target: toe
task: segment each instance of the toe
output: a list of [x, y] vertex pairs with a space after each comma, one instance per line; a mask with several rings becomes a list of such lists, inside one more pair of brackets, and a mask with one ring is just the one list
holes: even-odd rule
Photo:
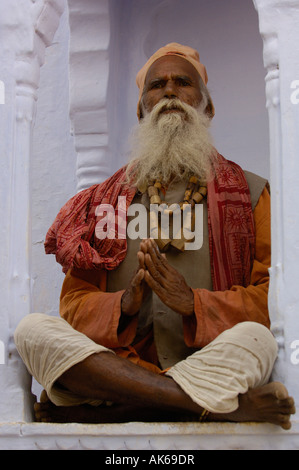
[[288, 398], [288, 392], [285, 386], [282, 384], [278, 382], [273, 382], [272, 384], [274, 388], [274, 393], [277, 399], [279, 400], [283, 400]]
[[288, 397], [288, 398], [282, 400], [278, 400], [277, 403], [277, 405], [280, 409], [282, 413], [287, 414], [294, 414], [296, 413], [296, 409], [294, 400], [292, 397]]
[[281, 415], [279, 416], [280, 426], [285, 430], [289, 430], [291, 427], [292, 426], [290, 420], [290, 416], [288, 415]]
[[45, 390], [44, 389], [41, 393], [40, 397], [40, 401], [41, 403], [45, 403], [49, 401], [48, 395], [47, 394]]

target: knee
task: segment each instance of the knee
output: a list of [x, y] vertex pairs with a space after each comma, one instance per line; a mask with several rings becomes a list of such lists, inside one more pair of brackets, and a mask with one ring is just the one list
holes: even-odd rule
[[264, 335], [273, 337], [273, 336], [270, 330], [265, 326], [263, 324], [251, 321], [245, 321], [239, 323], [235, 325], [232, 329], [239, 332], [240, 334], [244, 332], [246, 334], [250, 334], [254, 335], [255, 334], [259, 336], [260, 335]]
[[276, 356], [278, 349], [277, 341], [272, 333], [269, 328], [261, 324], [256, 322], [246, 321], [247, 322], [242, 322], [234, 326], [232, 329], [236, 335], [240, 338], [244, 337], [252, 339], [254, 343], [257, 343], [267, 349], [275, 356]]
[[37, 323], [39, 323], [45, 320], [46, 316], [45, 314], [37, 313], [31, 313], [33, 314], [26, 315], [18, 324], [15, 330], [14, 335], [14, 340], [17, 347], [22, 343], [32, 329], [36, 328]]

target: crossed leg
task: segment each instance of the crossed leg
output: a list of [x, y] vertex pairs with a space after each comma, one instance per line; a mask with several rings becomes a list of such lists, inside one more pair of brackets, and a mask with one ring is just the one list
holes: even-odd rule
[[[154, 373], [108, 352], [101, 352], [92, 355], [63, 373], [57, 382], [62, 387], [80, 396], [113, 402], [113, 406], [102, 406], [96, 407], [88, 405], [70, 406], [72, 407], [56, 406], [50, 402], [45, 393], [42, 394], [40, 403], [35, 404], [36, 421], [57, 422], [108, 423], [135, 421], [197, 421], [204, 410], [188, 396], [172, 378]], [[250, 390], [246, 393], [239, 396], [239, 407], [235, 412], [222, 414], [214, 413], [208, 414], [208, 421], [215, 421], [247, 422], [251, 421], [272, 423], [287, 430], [291, 427], [290, 416], [296, 412], [293, 398], [289, 397], [286, 387], [278, 382], [272, 382], [263, 386]]]
[[[208, 399], [215, 394], [215, 377], [207, 383], [202, 376], [209, 362], [209, 376], [220, 368], [220, 379], [228, 378], [227, 386], [231, 389], [232, 383], [236, 385], [237, 401], [235, 411], [228, 413], [210, 413], [207, 418], [212, 421], [225, 421], [244, 422], [252, 421], [273, 423], [287, 430], [291, 427], [290, 416], [295, 413], [294, 401], [281, 383], [274, 382], [266, 384], [276, 357], [276, 344], [271, 334], [265, 327], [252, 323], [243, 323], [224, 333], [206, 347], [187, 358], [187, 367], [181, 362], [173, 367], [164, 375], [152, 372], [116, 355], [75, 330], [64, 320], [39, 314], [30, 314], [22, 320], [15, 331], [15, 341], [19, 352], [31, 374], [50, 391], [49, 397], [53, 400], [52, 383], [80, 400], [75, 402], [80, 406], [56, 406], [43, 394], [41, 402], [35, 405], [36, 419], [42, 421], [100, 423], [135, 421], [165, 421], [198, 420], [203, 410], [178, 383], [178, 367], [185, 370], [197, 368], [198, 379], [204, 380], [203, 389], [208, 391]], [[80, 404], [91, 400], [106, 401], [112, 402], [114, 406], [81, 406]], [[247, 383], [247, 371], [244, 377], [245, 362], [253, 374], [246, 387], [239, 388], [240, 377]], [[203, 369], [197, 366], [199, 355], [202, 360]], [[237, 346], [232, 349], [227, 346], [236, 340]], [[64, 405], [66, 401], [57, 402], [55, 397], [55, 403]], [[236, 368], [236, 378], [227, 374], [234, 374]], [[191, 377], [185, 376], [188, 383]], [[219, 385], [216, 394], [217, 399], [219, 390]]]

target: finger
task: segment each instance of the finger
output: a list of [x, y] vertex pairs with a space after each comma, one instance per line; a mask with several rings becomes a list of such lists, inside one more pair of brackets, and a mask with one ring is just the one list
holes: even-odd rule
[[145, 262], [146, 268], [150, 273], [156, 282], [161, 283], [163, 282], [163, 273], [162, 275], [159, 269], [159, 266], [156, 261], [155, 263], [154, 261], [149, 253], [145, 255]]
[[145, 264], [145, 258], [144, 260], [145, 253], [143, 251], [139, 251], [137, 254], [138, 264], [139, 262], [139, 268], [142, 269], [146, 269]]
[[144, 254], [145, 253], [147, 252], [148, 244], [149, 239], [143, 239], [140, 243], [140, 252], [141, 250]]
[[159, 248], [157, 244], [154, 239], [149, 239], [149, 243], [150, 247], [151, 248], [153, 249], [157, 256], [158, 257], [162, 256], [161, 255]]
[[160, 283], [156, 281], [149, 271], [145, 271], [145, 281], [147, 284], [151, 289], [160, 299], [165, 305], [175, 310], [173, 303], [173, 297], [169, 295], [167, 288], [166, 288]]
[[161, 253], [161, 252], [155, 240], [151, 239], [151, 241], [150, 239], [151, 245], [157, 258], [161, 262], [166, 266], [170, 266], [168, 263], [168, 261], [165, 253]]
[[167, 259], [165, 255], [161, 254], [159, 249], [157, 245], [154, 240], [150, 240], [149, 242], [148, 249], [148, 254], [150, 255], [153, 262], [156, 268], [161, 274], [164, 277], [168, 277], [169, 273], [173, 274], [177, 271], [169, 264]]
[[149, 271], [145, 271], [145, 275], [144, 277], [145, 281], [152, 290], [153, 291], [157, 294], [159, 298], [163, 301], [165, 294], [165, 290], [161, 284], [153, 277]]
[[136, 288], [140, 287], [141, 284], [144, 278], [145, 271], [143, 270], [145, 269], [139, 269], [133, 278], [131, 282], [131, 286], [132, 288]]
[[162, 260], [161, 254], [159, 249], [156, 243], [153, 239], [149, 239], [147, 242], [147, 253], [149, 253], [154, 261], [157, 262], [155, 261], [161, 262]]

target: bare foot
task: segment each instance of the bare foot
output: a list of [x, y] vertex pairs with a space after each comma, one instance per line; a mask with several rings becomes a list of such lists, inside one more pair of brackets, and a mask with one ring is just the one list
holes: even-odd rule
[[[74, 422], [81, 423], [118, 423], [134, 421], [153, 422], [191, 422], [198, 421], [198, 414], [184, 411], [159, 410], [142, 406], [120, 404], [120, 405], [94, 407], [89, 405], [83, 405], [70, 407], [56, 406], [50, 402], [45, 391], [43, 391], [40, 398], [40, 403], [36, 403], [34, 407], [36, 420], [40, 422], [45, 422], [68, 423]], [[284, 385], [278, 382], [273, 382], [259, 388], [249, 390], [247, 393], [239, 396], [239, 408], [234, 412], [226, 414], [216, 414], [212, 413], [207, 416], [210, 422], [216, 421], [239, 422], [261, 422], [274, 424], [279, 426], [286, 430], [291, 428], [290, 416], [296, 412], [294, 401], [289, 395]]]
[[246, 394], [239, 396], [239, 409], [232, 413], [227, 415], [211, 414], [209, 420], [222, 420], [238, 422], [261, 422], [274, 424], [282, 427], [283, 429], [288, 430], [291, 428], [290, 416], [296, 413], [295, 405], [293, 398], [289, 397], [288, 392], [284, 385], [278, 382], [273, 382], [259, 388], [249, 390]]

